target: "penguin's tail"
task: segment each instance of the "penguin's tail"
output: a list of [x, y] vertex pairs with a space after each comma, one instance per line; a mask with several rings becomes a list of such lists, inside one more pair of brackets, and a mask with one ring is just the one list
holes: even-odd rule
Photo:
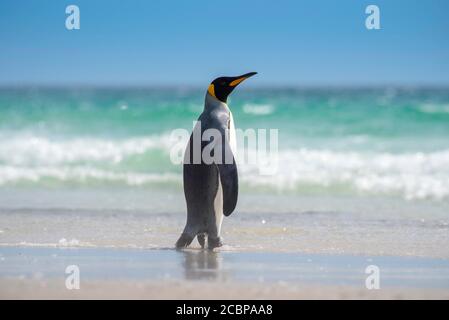
[[186, 233], [182, 233], [180, 237], [177, 241], [176, 244], [176, 248], [178, 249], [185, 248], [190, 245], [190, 244], [193, 240], [194, 237]]

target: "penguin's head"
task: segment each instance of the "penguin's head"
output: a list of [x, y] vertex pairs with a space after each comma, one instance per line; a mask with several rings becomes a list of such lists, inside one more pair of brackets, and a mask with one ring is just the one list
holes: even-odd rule
[[219, 77], [212, 81], [208, 88], [208, 93], [217, 99], [225, 103], [227, 102], [227, 98], [229, 95], [235, 88], [239, 84], [248, 78], [258, 73], [256, 72], [251, 72], [240, 76], [232, 77]]

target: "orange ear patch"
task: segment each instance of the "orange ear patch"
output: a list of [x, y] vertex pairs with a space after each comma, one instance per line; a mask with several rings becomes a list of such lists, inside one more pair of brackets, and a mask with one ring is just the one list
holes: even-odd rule
[[216, 98], [215, 93], [214, 84], [210, 84], [208, 88], [208, 90], [209, 94]]

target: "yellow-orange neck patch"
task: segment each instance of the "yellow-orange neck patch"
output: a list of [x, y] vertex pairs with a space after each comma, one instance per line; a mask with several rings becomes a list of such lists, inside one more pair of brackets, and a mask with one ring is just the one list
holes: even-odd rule
[[214, 84], [210, 84], [208, 88], [208, 90], [209, 94], [216, 98], [214, 86]]

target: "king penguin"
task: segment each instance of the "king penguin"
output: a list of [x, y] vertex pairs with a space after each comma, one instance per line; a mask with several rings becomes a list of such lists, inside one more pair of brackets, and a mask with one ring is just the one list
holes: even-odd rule
[[[185, 151], [183, 167], [183, 181], [184, 191], [187, 207], [187, 219], [185, 227], [180, 237], [176, 243], [176, 248], [183, 248], [188, 247], [196, 236], [203, 249], [207, 240], [207, 248], [211, 249], [222, 246], [222, 240], [220, 236], [223, 215], [228, 216], [233, 212], [237, 204], [238, 190], [238, 173], [235, 159], [236, 145], [236, 137], [232, 113], [227, 104], [227, 99], [231, 92], [241, 83], [248, 78], [256, 74], [256, 72], [251, 72], [240, 76], [232, 77], [220, 77], [212, 81], [206, 93], [204, 110], [199, 117], [191, 135]], [[211, 138], [211, 143], [216, 142], [221, 152], [212, 163], [203, 159], [203, 152], [210, 141], [204, 141], [203, 133], [209, 129], [214, 129], [222, 137], [216, 141]], [[198, 146], [196, 151], [194, 145]]]

